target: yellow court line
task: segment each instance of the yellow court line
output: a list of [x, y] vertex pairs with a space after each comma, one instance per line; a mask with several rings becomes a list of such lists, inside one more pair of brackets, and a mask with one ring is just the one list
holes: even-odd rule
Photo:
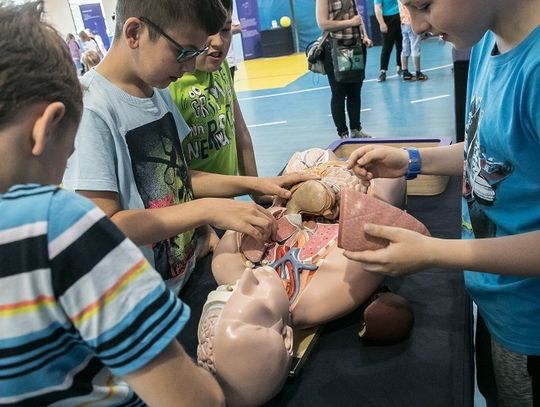
[[288, 56], [269, 58], [260, 58], [244, 61], [238, 64], [238, 69], [235, 75], [235, 88], [236, 92], [281, 88], [286, 86], [299, 78], [307, 72], [307, 61], [304, 53], [297, 53]]

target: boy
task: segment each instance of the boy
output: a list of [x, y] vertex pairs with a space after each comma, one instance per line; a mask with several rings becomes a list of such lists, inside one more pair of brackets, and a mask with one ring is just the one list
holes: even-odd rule
[[229, 175], [242, 175], [257, 176], [257, 171], [251, 138], [234, 91], [234, 83], [230, 74], [230, 70], [225, 60], [231, 44], [232, 36], [232, 0], [220, 0], [227, 13], [227, 18], [220, 31], [208, 39], [208, 51], [196, 58], [196, 69], [194, 73], [187, 74], [168, 86], [174, 102], [191, 130], [189, 134], [182, 141], [182, 146], [189, 169]]
[[[513, 1], [491, 0], [472, 2], [465, 0], [402, 0], [411, 13], [413, 29], [417, 32], [432, 32], [462, 49], [477, 43], [471, 56], [467, 100], [468, 108], [465, 144], [461, 143], [447, 147], [402, 150], [385, 147], [362, 147], [350, 156], [350, 166], [366, 182], [375, 177], [395, 177], [407, 175], [410, 180], [418, 174], [462, 174], [465, 163], [463, 203], [463, 240], [444, 240], [426, 237], [397, 228], [368, 225], [364, 229], [367, 233], [390, 240], [388, 248], [372, 252], [345, 253], [349, 258], [362, 262], [366, 270], [394, 275], [413, 272], [428, 267], [464, 268], [466, 285], [478, 307], [477, 338], [489, 337], [487, 342], [476, 342], [479, 386], [490, 405], [540, 406], [540, 204], [540, 173], [537, 168], [540, 157], [540, 112], [538, 108], [540, 83], [540, 2], [524, 0]], [[489, 386], [489, 377], [494, 377], [495, 385]]]
[[[405, 6], [398, 0], [401, 22], [401, 29], [403, 41], [402, 44], [401, 58], [402, 78], [405, 81], [411, 81], [416, 80], [423, 81], [428, 79], [427, 75], [421, 72], [420, 56], [421, 50], [421, 37], [412, 30], [410, 13]], [[415, 71], [415, 76], [408, 69], [408, 60], [411, 54]]]
[[60, 182], [67, 158], [73, 150], [73, 141], [82, 110], [82, 92], [68, 48], [54, 29], [41, 21], [44, 1], [39, 1], [17, 6], [1, 1], [0, 6], [0, 46], [2, 53], [0, 64], [0, 200], [0, 393], [0, 405], [20, 406], [71, 405], [143, 405], [224, 405], [223, 394], [215, 381], [208, 373], [194, 365], [175, 338], [189, 317], [189, 308], [172, 295], [141, 253], [112, 223], [103, 213], [85, 198], [52, 185]]
[[288, 197], [291, 193], [282, 187], [308, 178], [297, 175], [264, 179], [218, 175], [188, 170], [180, 142], [190, 131], [172, 101], [166, 87], [185, 73], [194, 71], [196, 57], [207, 50], [206, 42], [209, 34], [220, 31], [227, 14], [217, 0], [119, 0], [117, 4], [115, 37], [108, 53], [98, 67], [83, 77], [82, 82], [85, 87], [83, 116], [76, 140], [76, 151], [70, 158], [64, 178], [64, 185], [90, 198], [113, 220], [128, 237], [141, 247], [146, 256], [166, 281], [168, 287], [178, 292], [193, 269], [200, 248], [194, 231], [197, 227], [209, 224], [222, 229], [231, 229], [245, 232], [259, 240], [267, 240], [273, 231], [273, 218], [266, 210], [256, 204], [220, 198], [246, 194], [267, 194]]

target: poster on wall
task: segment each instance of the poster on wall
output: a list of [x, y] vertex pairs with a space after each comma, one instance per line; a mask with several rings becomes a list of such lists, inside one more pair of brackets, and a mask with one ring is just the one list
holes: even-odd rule
[[93, 33], [97, 33], [101, 38], [107, 50], [109, 49], [110, 44], [106, 26], [101, 7], [100, 3], [92, 3], [88, 4], [82, 4], [79, 6], [83, 21], [85, 29], [87, 28], [91, 30]]
[[361, 15], [363, 20], [366, 25], [366, 29], [369, 34], [370, 31], [370, 19], [368, 13], [368, 11], [366, 5], [366, 0], [356, 0], [357, 8], [359, 15]]
[[242, 30], [241, 36], [242, 38], [242, 43], [244, 54], [244, 59], [254, 59], [262, 56], [262, 49], [260, 37], [260, 24], [257, 0], [237, 0], [236, 3], [238, 16]]

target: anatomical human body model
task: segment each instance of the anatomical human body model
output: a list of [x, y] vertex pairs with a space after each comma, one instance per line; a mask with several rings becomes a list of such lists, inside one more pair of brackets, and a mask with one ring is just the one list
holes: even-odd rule
[[[303, 328], [317, 325], [339, 317], [353, 310], [369, 298], [381, 283], [382, 277], [376, 274], [365, 272], [359, 263], [350, 260], [343, 256], [343, 250], [337, 247], [338, 225], [335, 220], [339, 215], [339, 192], [344, 188], [362, 189], [359, 182], [331, 152], [307, 150], [310, 153], [297, 153], [289, 163], [285, 172], [307, 169], [321, 175], [321, 181], [308, 181], [294, 188], [291, 200], [282, 207], [275, 207], [270, 209], [276, 219], [277, 233], [272, 242], [262, 244], [239, 233], [228, 231], [220, 241], [214, 253], [212, 271], [219, 284], [234, 284], [246, 267], [256, 267], [262, 265], [270, 265], [282, 279], [291, 306], [292, 324], [295, 328]], [[376, 179], [368, 193], [395, 206], [401, 206], [405, 193], [405, 181], [401, 179]]]
[[265, 402], [275, 395], [282, 387], [289, 371], [292, 355], [292, 328], [288, 325], [289, 317], [289, 303], [281, 282], [274, 269], [267, 267], [245, 269], [234, 286], [220, 286], [217, 290], [210, 293], [204, 306], [198, 329], [198, 363], [214, 374], [223, 389], [228, 406], [256, 406]]

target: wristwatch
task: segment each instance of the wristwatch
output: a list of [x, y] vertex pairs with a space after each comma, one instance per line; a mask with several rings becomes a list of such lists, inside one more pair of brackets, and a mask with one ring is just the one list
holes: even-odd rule
[[421, 169], [421, 161], [420, 154], [418, 149], [413, 147], [407, 147], [403, 148], [408, 152], [409, 158], [407, 172], [405, 176], [405, 180], [411, 180], [416, 178], [419, 173], [420, 175]]

